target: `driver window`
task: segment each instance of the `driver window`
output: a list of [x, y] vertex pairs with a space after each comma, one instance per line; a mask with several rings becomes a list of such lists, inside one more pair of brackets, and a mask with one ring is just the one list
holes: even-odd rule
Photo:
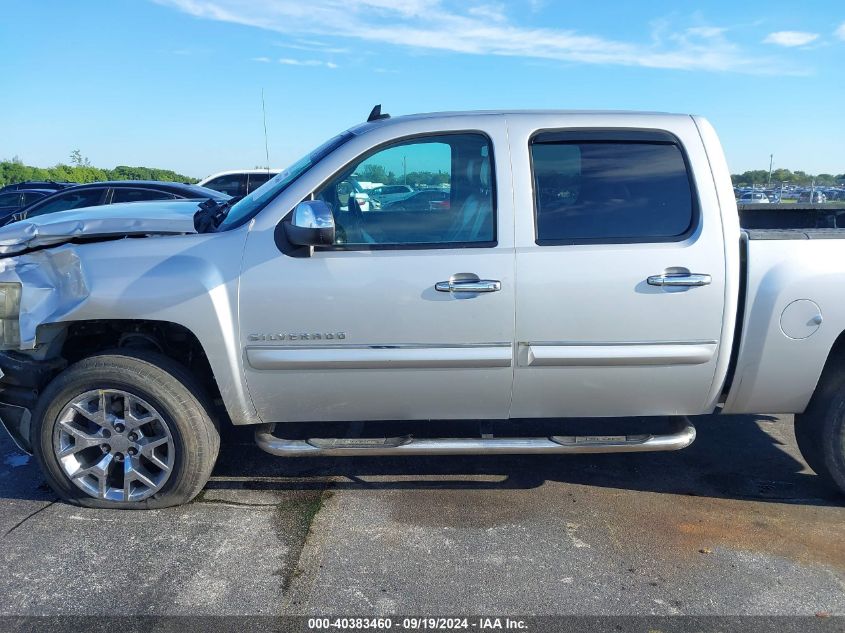
[[459, 133], [425, 137], [399, 143], [365, 155], [313, 194], [331, 207], [336, 225], [336, 246], [343, 247], [393, 246], [458, 244], [488, 246], [495, 243], [495, 211], [493, 197], [492, 153], [489, 141], [484, 135]]

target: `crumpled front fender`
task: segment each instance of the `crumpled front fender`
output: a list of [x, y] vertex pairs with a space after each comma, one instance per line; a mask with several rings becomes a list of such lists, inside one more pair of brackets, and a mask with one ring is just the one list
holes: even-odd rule
[[33, 349], [36, 343], [36, 332], [39, 325], [58, 321], [89, 297], [90, 292], [88, 283], [78, 255], [72, 246], [43, 250], [8, 258], [0, 259], [0, 282], [17, 282], [23, 285], [19, 322], [20, 328], [20, 350]]

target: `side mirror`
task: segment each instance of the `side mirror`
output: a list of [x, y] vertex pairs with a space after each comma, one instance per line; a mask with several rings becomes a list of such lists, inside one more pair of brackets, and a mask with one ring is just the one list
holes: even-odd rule
[[330, 206], [321, 200], [311, 200], [299, 203], [294, 210], [291, 221], [285, 222], [284, 226], [287, 238], [292, 244], [303, 246], [328, 246], [335, 243], [335, 225], [333, 215]]

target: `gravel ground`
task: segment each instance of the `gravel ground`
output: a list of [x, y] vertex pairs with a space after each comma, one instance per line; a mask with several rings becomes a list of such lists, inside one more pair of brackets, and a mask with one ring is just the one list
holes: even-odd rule
[[0, 441], [0, 614], [169, 614], [364, 615], [473, 613], [539, 615], [748, 615], [845, 615], [845, 498], [826, 489], [800, 459], [792, 433], [791, 417], [726, 416], [697, 418], [698, 438], [692, 447], [677, 453], [581, 456], [298, 459], [285, 461], [253, 448], [247, 430], [230, 431], [212, 481], [195, 502], [182, 508], [144, 512], [85, 510], [57, 502], [31, 461], [4, 436]]

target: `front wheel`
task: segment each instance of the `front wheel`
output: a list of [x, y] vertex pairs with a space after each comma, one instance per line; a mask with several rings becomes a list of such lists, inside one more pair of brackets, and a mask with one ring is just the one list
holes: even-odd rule
[[828, 375], [824, 376], [805, 413], [795, 415], [795, 436], [802, 455], [810, 467], [823, 479], [845, 493], [845, 368], [831, 371]]
[[131, 351], [117, 351], [87, 358], [66, 369], [46, 388], [33, 414], [32, 443], [35, 455], [49, 484], [63, 500], [80, 506], [104, 508], [147, 509], [168, 507], [188, 502], [198, 494], [209, 478], [219, 450], [219, 434], [209, 412], [210, 408], [201, 388], [181, 365], [161, 355]]

